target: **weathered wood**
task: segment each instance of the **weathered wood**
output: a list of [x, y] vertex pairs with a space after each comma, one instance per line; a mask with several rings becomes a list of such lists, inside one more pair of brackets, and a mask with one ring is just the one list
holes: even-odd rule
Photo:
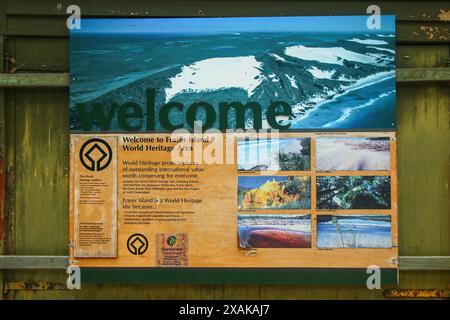
[[[7, 177], [6, 165], [7, 133], [7, 127], [6, 111], [4, 90], [0, 89], [0, 255], [4, 254], [5, 248], [4, 239], [5, 241], [5, 223], [6, 201], [6, 175]], [[4, 73], [4, 34], [6, 21], [6, 0], [0, 0], [0, 74]], [[3, 300], [4, 284], [4, 276], [3, 271], [0, 271], [0, 300]]]
[[0, 269], [7, 270], [40, 269], [61, 269], [66, 270], [69, 263], [67, 256], [7, 256], [9, 255], [3, 256], [0, 255]]
[[[38, 42], [34, 37], [17, 37], [6, 39], [5, 51], [12, 57], [14, 57], [15, 63], [14, 65], [17, 69], [16, 73], [32, 72], [37, 73], [69, 72], [69, 42], [66, 38], [44, 37], [40, 38]], [[33, 46], [33, 51], [29, 50], [30, 46]], [[9, 67], [10, 71], [13, 66]]]
[[429, 82], [434, 81], [432, 82], [445, 81], [450, 81], [450, 67], [444, 68], [412, 68], [398, 69], [396, 75], [396, 82]]
[[[450, 219], [450, 195], [448, 186], [450, 182], [449, 150], [448, 146], [450, 139], [450, 102], [449, 89], [446, 83], [429, 83], [413, 84], [398, 84], [397, 99], [398, 146], [399, 208], [399, 247], [401, 256], [412, 256], [425, 255], [429, 256], [448, 255], [450, 251], [450, 235], [449, 231]], [[443, 46], [403, 46], [397, 48], [397, 56], [406, 58], [397, 59], [397, 67], [437, 67], [442, 65], [449, 57], [448, 45]], [[412, 270], [400, 273], [400, 286], [405, 289], [444, 288], [448, 286], [450, 271], [434, 271], [424, 272]]]
[[[0, 254], [0, 270], [45, 269], [58, 269], [65, 270], [69, 264], [69, 260], [68, 256], [17, 256], [11, 255], [1, 256]], [[450, 256], [399, 256], [399, 266], [401, 270], [417, 270], [421, 271], [436, 270], [450, 270]]]
[[[209, 0], [197, 1], [145, 1], [133, 0], [112, 3], [100, 0], [95, 3], [85, 0], [81, 0], [76, 2], [80, 7], [83, 15], [115, 17], [126, 16], [140, 17], [163, 16], [208, 16], [216, 14], [236, 16], [273, 15], [276, 9], [276, 15], [295, 15], [300, 13], [304, 15], [365, 15], [367, 6], [375, 4], [371, 1], [284, 1], [265, 0], [261, 1], [213, 1]], [[427, 6], [420, 2], [392, 1], [386, 0], [375, 3], [382, 9], [382, 14], [396, 14], [398, 21], [441, 21], [445, 19], [444, 13], [450, 9], [447, 1], [427, 1]], [[34, 15], [57, 16], [66, 16], [66, 8], [73, 3], [69, 0], [55, 2], [50, 0], [39, 1], [39, 6], [26, 0], [14, 0], [8, 6], [7, 15]]]
[[399, 266], [401, 270], [419, 270], [423, 271], [428, 270], [450, 270], [450, 256], [400, 256]]
[[69, 87], [69, 74], [62, 73], [46, 74], [33, 74], [29, 73], [27, 74], [0, 74], [0, 87], [8, 88], [21, 87]]

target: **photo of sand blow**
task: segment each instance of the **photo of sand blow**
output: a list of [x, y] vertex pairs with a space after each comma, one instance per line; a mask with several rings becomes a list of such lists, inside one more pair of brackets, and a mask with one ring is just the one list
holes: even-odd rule
[[316, 171], [342, 171], [346, 170], [350, 171], [357, 170], [365, 171], [374, 170], [372, 171], [390, 170], [390, 139], [384, 137], [380, 138], [319, 138], [316, 142]]

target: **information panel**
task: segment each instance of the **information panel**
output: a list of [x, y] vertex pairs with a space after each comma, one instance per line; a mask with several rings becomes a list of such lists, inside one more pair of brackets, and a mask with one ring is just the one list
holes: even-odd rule
[[140, 134], [72, 135], [71, 173], [74, 196], [71, 213], [75, 242], [72, 254], [79, 266], [128, 267], [238, 267], [365, 268], [369, 265], [377, 265], [381, 268], [397, 268], [397, 213], [396, 142], [394, 133], [283, 133], [275, 137], [269, 136], [265, 139], [247, 134], [239, 135], [209, 134], [162, 134]]
[[381, 271], [381, 283], [396, 283], [398, 274], [395, 43], [395, 16], [366, 16], [105, 19], [83, 18], [81, 28], [70, 31], [70, 264], [82, 267], [84, 280], [224, 283], [229, 282], [277, 283], [340, 283], [365, 284], [372, 270]]

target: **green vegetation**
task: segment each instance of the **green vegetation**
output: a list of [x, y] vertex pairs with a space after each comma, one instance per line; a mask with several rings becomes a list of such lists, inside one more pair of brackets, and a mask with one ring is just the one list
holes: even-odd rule
[[338, 176], [336, 177], [328, 176], [317, 177], [317, 207], [320, 209], [389, 209], [391, 205], [390, 196], [391, 198], [390, 187], [390, 177], [386, 176]]
[[310, 139], [301, 139], [301, 153], [295, 153], [291, 152], [287, 153], [280, 152], [279, 156], [279, 160], [280, 170], [285, 171], [301, 171], [310, 170]]

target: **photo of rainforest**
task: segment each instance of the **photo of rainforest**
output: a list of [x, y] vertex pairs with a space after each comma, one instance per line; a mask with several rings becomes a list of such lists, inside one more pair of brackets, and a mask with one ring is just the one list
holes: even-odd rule
[[301, 215], [284, 215], [280, 214], [274, 215], [240, 214], [238, 217], [238, 230], [239, 246], [242, 248], [311, 248], [311, 217], [309, 214]]
[[317, 209], [390, 209], [391, 205], [390, 176], [317, 176]]
[[311, 169], [311, 163], [310, 138], [280, 138], [278, 139], [239, 140], [238, 141], [238, 171], [306, 171]]
[[238, 207], [240, 210], [259, 209], [311, 209], [311, 181], [309, 176], [238, 176]]
[[388, 248], [392, 247], [391, 236], [391, 215], [317, 215], [317, 248]]
[[390, 138], [386, 137], [378, 138], [318, 138], [316, 141], [316, 171], [361, 170], [390, 170]]

